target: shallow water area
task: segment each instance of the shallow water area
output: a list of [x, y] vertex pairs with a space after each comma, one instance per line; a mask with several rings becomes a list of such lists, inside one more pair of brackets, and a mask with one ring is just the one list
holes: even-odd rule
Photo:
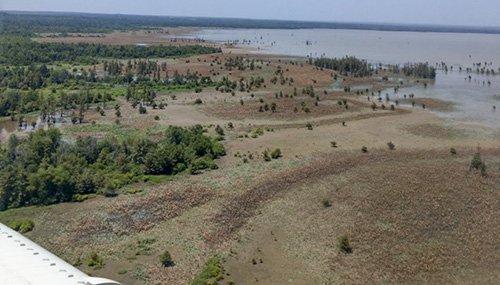
[[[500, 35], [486, 34], [403, 32], [321, 29], [301, 29], [295, 30], [275, 29], [201, 29], [185, 36], [187, 37], [251, 47], [253, 52], [260, 53], [295, 56], [330, 57], [355, 56], [376, 64], [404, 64], [410, 62], [427, 62], [434, 66], [444, 62], [451, 69], [447, 72], [438, 69], [436, 81], [426, 87], [422, 85], [406, 88], [401, 88], [396, 95], [392, 89], [383, 91], [383, 94], [389, 93], [391, 98], [401, 99], [404, 94], [414, 94], [416, 98], [433, 98], [453, 103], [454, 107], [450, 112], [433, 111], [440, 116], [454, 120], [492, 127], [500, 127], [500, 110], [494, 110], [500, 106]], [[496, 75], [487, 75], [476, 72], [478, 62], [481, 66], [494, 71]], [[465, 72], [466, 68], [473, 68], [472, 73]], [[330, 87], [342, 90], [335, 84]]]

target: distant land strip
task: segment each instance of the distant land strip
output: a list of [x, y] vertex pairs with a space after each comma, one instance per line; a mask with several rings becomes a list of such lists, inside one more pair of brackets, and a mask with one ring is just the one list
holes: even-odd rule
[[278, 20], [244, 19], [230, 18], [190, 17], [166, 16], [151, 16], [139, 15], [82, 13], [68, 12], [42, 12], [20, 11], [0, 11], [0, 22], [4, 30], [16, 33], [28, 30], [33, 33], [48, 32], [104, 32], [114, 30], [151, 28], [158, 27], [198, 27], [221, 28], [260, 29], [340, 29], [363, 30], [392, 31], [421, 32], [456, 33], [467, 33], [500, 34], [500, 27], [460, 26], [438, 25], [405, 24], [325, 22]]

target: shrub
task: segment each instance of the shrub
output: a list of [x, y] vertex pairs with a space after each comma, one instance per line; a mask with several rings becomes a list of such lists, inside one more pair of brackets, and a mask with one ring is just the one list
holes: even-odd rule
[[225, 135], [224, 132], [223, 128], [219, 125], [217, 125], [215, 129], [216, 133], [221, 136], [224, 136]]
[[214, 161], [210, 159], [205, 157], [202, 157], [197, 159], [192, 162], [191, 170], [191, 174], [196, 174], [200, 173], [201, 170], [208, 169], [216, 169], [218, 168]]
[[482, 163], [480, 171], [482, 177], [488, 177], [486, 165], [483, 163]]
[[367, 153], [368, 151], [367, 147], [365, 146], [364, 145], [361, 149], [362, 153]]
[[281, 150], [278, 148], [276, 149], [275, 150], [271, 152], [271, 155], [272, 159], [277, 159], [281, 157], [282, 155]]
[[217, 281], [224, 279], [224, 273], [225, 271], [222, 265], [220, 258], [216, 257], [212, 257], [207, 261], [203, 267], [202, 271], [198, 274], [191, 284], [192, 285], [208, 285], [206, 284], [216, 285], [221, 284]]
[[395, 147], [394, 143], [390, 142], [388, 142], [387, 145], [390, 150], [394, 150], [395, 148]]
[[154, 120], [160, 120], [160, 118], [157, 114], [154, 118]]
[[327, 199], [324, 199], [322, 202], [323, 207], [326, 208], [330, 207], [332, 206], [331, 202]]
[[169, 251], [164, 251], [160, 256], [159, 258], [161, 263], [164, 267], [170, 267], [174, 265], [174, 263], [172, 259], [171, 254], [170, 255]]
[[102, 258], [96, 252], [92, 252], [86, 261], [86, 265], [92, 268], [96, 269], [100, 269], [104, 266], [104, 262]]
[[480, 170], [483, 164], [480, 153], [478, 152], [477, 151], [474, 155], [470, 165], [470, 170], [474, 169], [476, 170]]
[[260, 128], [258, 128], [254, 129], [250, 134], [251, 139], [252, 138], [256, 138], [263, 135], [264, 133], [264, 129]]
[[307, 129], [309, 130], [313, 130], [313, 127], [311, 123], [307, 123], [306, 126]]
[[15, 220], [9, 224], [9, 228], [10, 227], [14, 230], [19, 232], [23, 234], [29, 232], [33, 229], [35, 225], [33, 221], [28, 219], [18, 219], [20, 220]]
[[338, 247], [340, 252], [345, 254], [349, 254], [352, 253], [353, 250], [348, 238], [347, 235], [344, 235], [340, 237], [338, 241]]
[[199, 105], [203, 103], [201, 99], [199, 98], [197, 98], [194, 103], [197, 105]]
[[336, 142], [335, 141], [331, 141], [331, 147], [336, 148], [338, 147]]
[[146, 114], [147, 112], [147, 111], [146, 107], [145, 107], [141, 105], [139, 108], [139, 113], [142, 114]]
[[267, 151], [266, 149], [263, 153], [263, 157], [264, 161], [271, 161], [271, 157], [270, 157], [268, 149]]
[[457, 153], [456, 149], [453, 147], [450, 148], [450, 152], [452, 155], [456, 155]]

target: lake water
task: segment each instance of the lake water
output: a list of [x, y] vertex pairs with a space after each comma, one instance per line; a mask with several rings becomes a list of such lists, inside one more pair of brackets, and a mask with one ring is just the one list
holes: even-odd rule
[[[252, 29], [204, 29], [193, 32], [186, 37], [196, 38], [223, 43], [230, 43], [250, 47], [256, 53], [276, 54], [296, 56], [329, 57], [341, 57], [349, 54], [373, 63], [392, 64], [402, 64], [410, 62], [427, 62], [432, 65], [443, 62], [455, 70], [446, 72], [438, 70], [436, 83], [425, 88], [423, 86], [400, 89], [399, 95], [414, 93], [417, 98], [426, 97], [450, 101], [455, 104], [455, 110], [451, 112], [436, 112], [441, 116], [460, 121], [495, 127], [500, 126], [500, 35], [442, 33], [396, 32], [352, 30], [314, 29], [284, 30]], [[493, 76], [474, 73], [459, 72], [459, 67], [465, 69], [479, 62], [494, 70], [498, 75]], [[472, 80], [464, 80], [471, 74]], [[497, 111], [492, 110], [496, 104]]]

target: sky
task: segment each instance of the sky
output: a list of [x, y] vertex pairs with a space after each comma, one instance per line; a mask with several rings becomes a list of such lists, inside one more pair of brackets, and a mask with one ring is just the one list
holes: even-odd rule
[[457, 25], [468, 26], [493, 26], [500, 27], [500, 0], [494, 0], [155, 0], [8, 0], [0, 0], [0, 10], [55, 11], [150, 15], [226, 17], [239, 18], [296, 20], [341, 22], [386, 23], [419, 24]]

